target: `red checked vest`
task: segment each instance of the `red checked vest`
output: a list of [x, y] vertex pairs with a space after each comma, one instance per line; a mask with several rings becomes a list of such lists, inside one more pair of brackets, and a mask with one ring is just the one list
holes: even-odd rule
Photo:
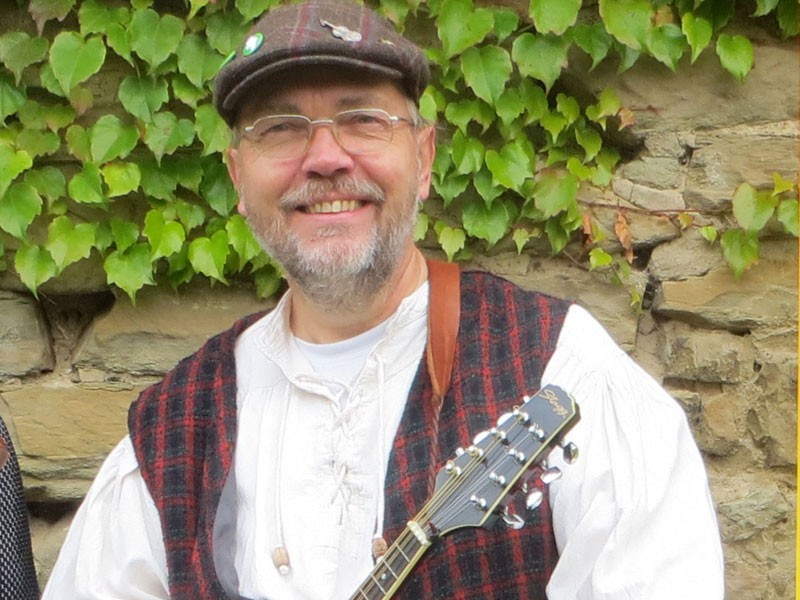
[[[537, 293], [525, 291], [491, 274], [470, 272], [461, 274], [461, 320], [451, 382], [437, 423], [431, 407], [431, 382], [422, 357], [393, 446], [386, 480], [385, 538], [391, 543], [429, 497], [432, 474], [459, 446], [466, 447], [475, 434], [492, 426], [500, 415], [520, 403], [522, 394], [536, 392], [544, 369], [554, 349], [569, 303]], [[160, 514], [169, 571], [170, 596], [174, 599], [221, 599], [226, 597], [215, 572], [212, 548], [214, 518], [233, 455], [236, 432], [236, 391], [234, 349], [237, 337], [262, 315], [251, 315], [211, 340], [193, 355], [185, 359], [159, 383], [145, 390], [129, 411], [129, 428], [142, 474]], [[545, 599], [545, 587], [557, 560], [549, 506], [546, 500], [537, 512], [527, 515], [524, 506], [511, 506], [527, 522], [524, 528], [461, 529], [446, 536], [433, 545], [395, 595], [398, 600], [514, 600]]]

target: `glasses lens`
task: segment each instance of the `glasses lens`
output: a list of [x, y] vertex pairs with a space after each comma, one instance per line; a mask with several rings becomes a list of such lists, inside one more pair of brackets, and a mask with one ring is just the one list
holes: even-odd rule
[[389, 115], [382, 110], [354, 110], [338, 113], [334, 119], [334, 124], [339, 142], [347, 151], [356, 154], [370, 153], [382, 148], [392, 140], [393, 124]]
[[308, 139], [311, 123], [307, 118], [297, 115], [275, 115], [261, 118], [245, 129], [245, 137], [264, 155], [276, 157], [288, 157], [300, 155], [304, 150]]

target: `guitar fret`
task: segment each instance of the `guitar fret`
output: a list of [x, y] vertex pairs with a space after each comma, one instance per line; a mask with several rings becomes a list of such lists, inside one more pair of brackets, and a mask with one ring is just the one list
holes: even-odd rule
[[387, 562], [384, 566], [386, 570], [388, 570], [391, 574], [394, 579], [397, 579], [398, 575], [397, 574], [391, 567]]
[[394, 591], [394, 587], [401, 580], [409, 566], [414, 562], [413, 556], [417, 554], [425, 547], [416, 535], [411, 535], [397, 541], [379, 561], [375, 569], [368, 579], [366, 584], [357, 590], [357, 595], [352, 599], [369, 600], [381, 600], [389, 597], [390, 593]]
[[371, 579], [384, 595], [386, 594], [386, 590], [381, 584], [378, 578], [373, 575], [371, 575]]
[[407, 563], [411, 561], [411, 559], [406, 554], [400, 546], [398, 546], [396, 550], [400, 553]]

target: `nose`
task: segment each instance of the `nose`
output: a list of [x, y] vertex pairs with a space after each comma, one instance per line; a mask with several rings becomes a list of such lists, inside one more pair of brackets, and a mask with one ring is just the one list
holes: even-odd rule
[[334, 135], [332, 127], [327, 123], [317, 123], [313, 128], [303, 161], [303, 169], [307, 174], [327, 177], [332, 175], [350, 172], [354, 166], [353, 158], [339, 143]]

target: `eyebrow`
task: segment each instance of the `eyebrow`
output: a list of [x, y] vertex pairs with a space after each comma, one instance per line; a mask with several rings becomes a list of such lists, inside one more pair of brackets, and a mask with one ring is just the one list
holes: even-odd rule
[[[365, 91], [357, 93], [345, 95], [336, 100], [335, 106], [338, 111], [356, 108], [385, 108], [385, 101], [382, 102], [380, 97], [369, 91]], [[298, 106], [295, 102], [287, 100], [268, 100], [261, 105], [257, 113], [261, 115], [268, 114], [302, 114]]]

